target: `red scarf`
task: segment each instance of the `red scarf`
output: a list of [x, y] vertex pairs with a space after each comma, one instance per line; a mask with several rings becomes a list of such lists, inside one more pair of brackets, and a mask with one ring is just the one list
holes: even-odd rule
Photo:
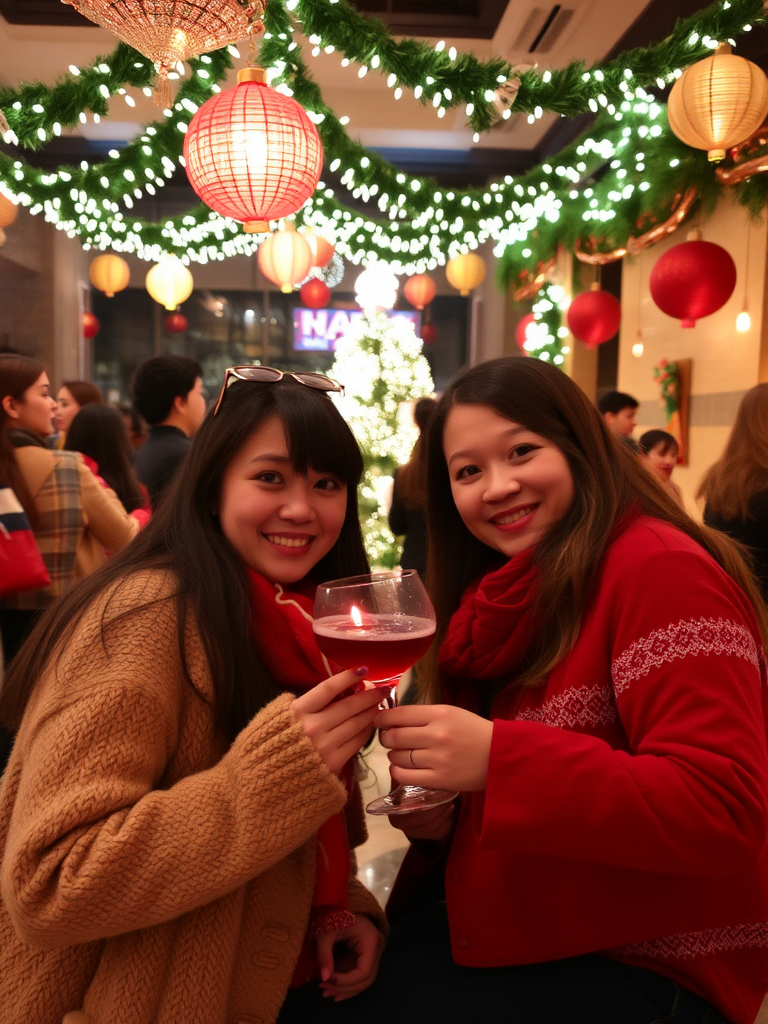
[[[248, 573], [251, 585], [252, 611], [251, 623], [262, 662], [275, 681], [292, 692], [301, 693], [334, 674], [325, 657], [316, 645], [312, 625], [314, 586], [307, 589], [312, 592], [286, 591], [280, 584], [272, 584], [261, 575], [249, 569]], [[315, 883], [308, 936], [294, 975], [293, 986], [305, 983], [317, 974], [317, 964], [313, 940], [320, 933], [339, 929], [355, 923], [354, 915], [349, 912], [347, 887], [350, 870], [350, 850], [343, 813], [337, 813], [322, 824], [318, 830]], [[352, 761], [343, 768], [342, 779], [349, 793], [352, 780]]]

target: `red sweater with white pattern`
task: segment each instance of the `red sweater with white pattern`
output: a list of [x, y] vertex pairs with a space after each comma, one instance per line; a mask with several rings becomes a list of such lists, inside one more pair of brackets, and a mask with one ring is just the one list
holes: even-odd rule
[[541, 687], [528, 691], [513, 721], [495, 718], [487, 790], [465, 797], [447, 868], [446, 887], [454, 958], [458, 964], [481, 967], [546, 961], [596, 951], [664, 974], [712, 1002], [734, 1024], [752, 1024], [768, 985], [768, 768], [765, 670], [754, 612], [743, 593], [700, 546], [668, 524], [641, 516], [616, 538], [605, 554], [576, 646]]

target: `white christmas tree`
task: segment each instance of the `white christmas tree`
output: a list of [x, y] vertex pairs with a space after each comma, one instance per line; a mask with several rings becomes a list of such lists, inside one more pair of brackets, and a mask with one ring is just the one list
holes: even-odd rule
[[360, 490], [360, 508], [364, 539], [372, 565], [379, 567], [393, 567], [400, 555], [388, 526], [386, 502], [394, 469], [407, 461], [418, 435], [417, 429], [410, 421], [404, 426], [400, 410], [402, 404], [433, 393], [434, 386], [429, 365], [422, 353], [422, 343], [415, 333], [412, 323], [404, 318], [389, 318], [381, 312], [366, 312], [337, 343], [331, 375], [345, 385], [346, 395], [337, 404], [359, 442], [364, 457], [365, 471]]

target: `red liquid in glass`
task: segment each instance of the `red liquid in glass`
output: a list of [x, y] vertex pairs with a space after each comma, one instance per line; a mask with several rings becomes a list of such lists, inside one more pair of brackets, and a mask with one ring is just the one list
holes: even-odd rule
[[368, 679], [372, 681], [388, 681], [400, 676], [426, 653], [434, 636], [435, 624], [430, 619], [399, 615], [367, 614], [363, 626], [357, 626], [345, 615], [328, 616], [314, 621], [315, 638], [319, 648], [329, 660], [344, 668], [355, 668], [363, 664], [369, 667]]

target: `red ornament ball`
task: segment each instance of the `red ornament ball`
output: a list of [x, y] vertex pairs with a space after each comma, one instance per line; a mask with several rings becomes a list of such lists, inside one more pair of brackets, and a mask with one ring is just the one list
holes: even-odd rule
[[313, 278], [303, 285], [298, 293], [302, 304], [307, 307], [314, 309], [319, 309], [327, 306], [331, 298], [331, 290], [323, 281], [317, 278]]
[[735, 263], [726, 249], [714, 243], [692, 239], [671, 248], [658, 259], [651, 272], [649, 282], [651, 294], [654, 302], [664, 313], [681, 321], [681, 327], [693, 327], [697, 319], [710, 315], [720, 309], [729, 299], [735, 288], [737, 276]]
[[429, 346], [435, 343], [438, 337], [438, 331], [435, 325], [431, 322], [425, 322], [421, 328], [421, 338], [424, 345]]
[[176, 333], [183, 333], [189, 328], [188, 319], [181, 312], [173, 312], [165, 317], [164, 323], [166, 332], [173, 334]]
[[528, 339], [529, 335], [529, 330], [536, 321], [533, 313], [530, 313], [521, 318], [516, 327], [515, 336], [516, 342], [520, 350], [528, 354], [524, 347], [525, 343]]
[[244, 223], [245, 231], [264, 232], [269, 231], [269, 221], [287, 216], [299, 209], [315, 190], [323, 166], [323, 148], [316, 128], [296, 101], [268, 86], [262, 69], [246, 68], [238, 72], [238, 85], [213, 96], [199, 108], [190, 121], [183, 148], [188, 178], [194, 190], [204, 203], [221, 215]]
[[568, 327], [576, 339], [585, 343], [588, 348], [592, 348], [607, 341], [616, 335], [620, 327], [621, 315], [620, 302], [613, 295], [598, 288], [580, 294], [573, 299], [567, 313], [567, 321]]
[[82, 320], [82, 331], [84, 339], [90, 339], [96, 336], [100, 329], [100, 323], [96, 316], [90, 312], [84, 312]]

